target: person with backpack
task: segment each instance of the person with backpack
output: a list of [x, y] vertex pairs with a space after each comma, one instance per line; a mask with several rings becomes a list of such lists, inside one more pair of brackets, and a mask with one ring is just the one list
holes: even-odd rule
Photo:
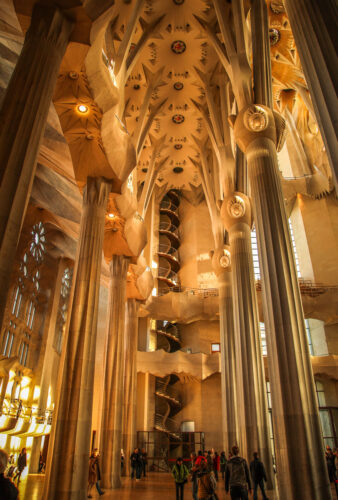
[[226, 465], [227, 461], [226, 456], [224, 451], [222, 451], [220, 457], [220, 469], [222, 476], [223, 481], [225, 479]]
[[232, 500], [248, 500], [248, 489], [251, 493], [251, 486], [249, 470], [248, 465], [245, 459], [239, 456], [239, 450], [238, 446], [233, 446], [231, 452], [232, 450], [232, 456], [227, 463], [225, 484], [225, 488], [226, 492], [229, 492], [229, 486], [230, 488], [230, 494]]
[[250, 464], [250, 471], [254, 486], [253, 495], [253, 500], [257, 500], [258, 498], [257, 494], [258, 486], [260, 487], [264, 500], [269, 500], [265, 492], [264, 484], [267, 480], [265, 470], [263, 463], [259, 460], [258, 453], [254, 451], [253, 455], [254, 459]]
[[174, 477], [176, 486], [176, 500], [183, 500], [184, 496], [184, 486], [187, 482], [187, 477], [189, 476], [189, 472], [187, 468], [183, 463], [182, 457], [178, 457], [174, 466], [172, 470], [172, 473]]
[[206, 458], [203, 454], [202, 450], [199, 450], [198, 453], [198, 455], [195, 461], [195, 465], [198, 467], [200, 467], [201, 463], [204, 462], [206, 463], [207, 462]]

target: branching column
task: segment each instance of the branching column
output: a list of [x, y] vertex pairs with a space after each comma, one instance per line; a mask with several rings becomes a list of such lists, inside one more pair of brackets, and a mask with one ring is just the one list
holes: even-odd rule
[[137, 314], [139, 303], [136, 299], [128, 298], [126, 306], [125, 348], [124, 388], [124, 407], [123, 430], [123, 449], [126, 457], [125, 464], [126, 475], [129, 476], [130, 464], [129, 458], [136, 444], [136, 397], [137, 375], [137, 359], [138, 337], [138, 318]]
[[38, 151], [45, 127], [49, 108], [61, 61], [66, 49], [72, 28], [72, 22], [55, 6], [35, 4], [32, 14], [32, 18], [19, 59], [8, 86], [0, 114], [0, 279], [0, 325], [2, 323], [10, 281], [9, 276], [13, 267], [17, 247], [34, 176]]
[[282, 118], [268, 107], [261, 105], [252, 105], [241, 111], [236, 120], [234, 129], [236, 142], [246, 155], [261, 266], [263, 291], [262, 296], [264, 317], [266, 325], [269, 369], [269, 375], [271, 386], [273, 420], [275, 432], [276, 456], [280, 497], [295, 500], [302, 498], [310, 498], [320, 500], [331, 498], [323, 452], [323, 447], [313, 377], [305, 328], [301, 302], [284, 205], [277, 160], [276, 147], [281, 147], [283, 140], [284, 124]]
[[63, 352], [64, 363], [59, 402], [56, 414], [55, 436], [52, 462], [47, 465], [47, 483], [44, 495], [44, 500], [82, 500], [86, 495], [88, 475], [88, 459], [90, 450], [94, 372], [100, 282], [105, 216], [108, 197], [111, 186], [109, 182], [101, 178], [88, 178], [83, 197], [83, 208], [74, 276], [72, 303], [69, 313], [68, 332]]
[[337, 67], [338, 63], [337, 50], [337, 2], [333, 0], [322, 2], [315, 0], [284, 0], [285, 5], [306, 79], [310, 92], [319, 127], [326, 147], [327, 153], [335, 179], [336, 191], [338, 191], [338, 149], [337, 145], [338, 125], [338, 113], [337, 98], [338, 86]]
[[235, 374], [235, 357], [234, 334], [233, 311], [232, 283], [231, 262], [230, 252], [228, 246], [224, 249], [216, 250], [213, 256], [212, 264], [218, 280], [219, 296], [220, 332], [221, 354], [221, 373], [222, 395], [223, 444], [224, 449], [230, 451], [231, 447], [238, 443], [237, 422], [236, 407], [237, 409], [236, 394], [237, 385]]
[[266, 389], [260, 339], [259, 324], [251, 245], [251, 233], [252, 217], [250, 200], [244, 193], [236, 192], [231, 196], [224, 199], [221, 211], [221, 216], [229, 237], [232, 265], [232, 287], [234, 322], [234, 337], [236, 364], [237, 410], [237, 421], [241, 452], [251, 461], [254, 452], [258, 451], [265, 465], [271, 486], [273, 475], [272, 457], [268, 424], [268, 417]]
[[111, 299], [107, 345], [103, 408], [102, 425], [101, 433], [102, 439], [101, 449], [102, 459], [102, 485], [106, 488], [118, 488], [121, 484], [121, 459], [122, 437], [124, 390], [124, 340], [125, 318], [126, 286], [126, 281], [129, 262], [130, 259], [122, 255], [113, 255], [110, 265], [111, 289], [110, 295]]

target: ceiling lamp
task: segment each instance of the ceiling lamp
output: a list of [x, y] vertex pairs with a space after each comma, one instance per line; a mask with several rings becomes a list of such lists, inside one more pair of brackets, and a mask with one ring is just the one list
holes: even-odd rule
[[88, 106], [87, 106], [83, 104], [79, 104], [77, 107], [77, 111], [82, 114], [86, 114], [87, 113], [89, 109]]

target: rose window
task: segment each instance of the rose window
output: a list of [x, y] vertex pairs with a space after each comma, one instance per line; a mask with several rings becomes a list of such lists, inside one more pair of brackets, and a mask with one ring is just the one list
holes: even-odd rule
[[46, 246], [46, 241], [45, 230], [44, 226], [41, 222], [34, 225], [31, 232], [32, 238], [30, 245], [30, 251], [33, 257], [37, 262], [42, 262], [46, 249], [45, 244]]

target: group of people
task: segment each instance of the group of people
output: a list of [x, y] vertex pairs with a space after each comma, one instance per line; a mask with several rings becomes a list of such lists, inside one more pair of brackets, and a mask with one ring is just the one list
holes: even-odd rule
[[253, 499], [257, 500], [258, 487], [260, 487], [264, 500], [268, 500], [265, 491], [264, 481], [267, 481], [264, 465], [258, 456], [257, 451], [253, 455], [253, 459], [250, 464], [250, 470], [245, 459], [239, 456], [239, 450], [238, 446], [233, 446], [228, 458], [224, 451], [220, 455], [216, 452], [208, 451], [206, 453], [200, 452], [191, 454], [190, 469], [184, 464], [181, 456], [177, 459], [172, 471], [176, 487], [176, 500], [183, 500], [184, 496], [184, 486], [188, 481], [189, 476], [192, 483], [192, 495], [194, 500], [218, 500], [216, 489], [220, 471], [225, 482], [225, 490], [230, 493], [232, 500], [248, 500], [248, 492], [252, 491], [251, 480], [253, 484]]
[[8, 472], [9, 468], [13, 466], [9, 462], [9, 456], [5, 450], [0, 449], [0, 500], [18, 500], [18, 489], [12, 481], [10, 476], [9, 478], [7, 473], [5, 476], [6, 471]]
[[146, 450], [143, 447], [140, 451], [139, 448], [135, 448], [133, 452], [130, 457], [131, 469], [131, 479], [137, 478], [136, 479], [138, 482], [141, 478], [141, 476], [146, 477], [146, 475], [148, 459]]

